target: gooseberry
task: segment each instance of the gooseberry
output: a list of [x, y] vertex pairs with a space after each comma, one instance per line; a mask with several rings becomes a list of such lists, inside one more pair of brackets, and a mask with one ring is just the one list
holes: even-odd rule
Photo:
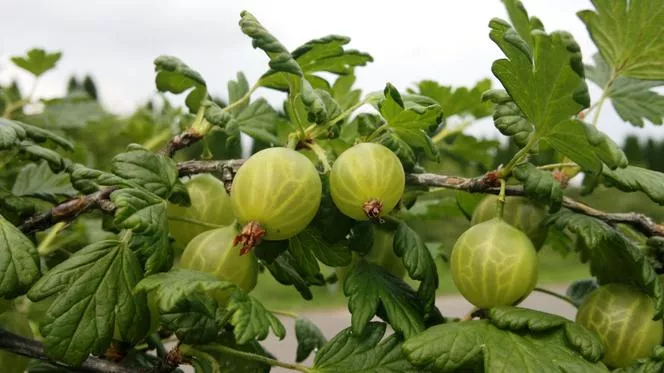
[[240, 167], [233, 181], [231, 192], [231, 203], [234, 214], [243, 227], [235, 243], [242, 243], [242, 253], [246, 253], [263, 240], [284, 240], [292, 237], [301, 232], [313, 219], [320, 204], [322, 192], [322, 184], [316, 168], [305, 156], [291, 149], [277, 147], [265, 149], [254, 154]]
[[[547, 213], [542, 206], [528, 198], [516, 196], [510, 196], [505, 199], [503, 218], [507, 223], [515, 227], [525, 233], [530, 239], [536, 249], [539, 249], [545, 241], [547, 233], [547, 227], [542, 223]], [[497, 206], [498, 196], [494, 195], [487, 195], [476, 207], [472, 216], [471, 224], [474, 225], [497, 217]]]
[[636, 359], [648, 356], [652, 347], [662, 343], [664, 327], [661, 320], [654, 321], [655, 311], [654, 303], [650, 297], [638, 288], [625, 284], [613, 283], [602, 286], [595, 290], [585, 299], [580, 307], [576, 316], [576, 322], [588, 329], [597, 333], [604, 344], [604, 355], [603, 360], [606, 365], [615, 368], [629, 367]]
[[341, 212], [356, 220], [378, 219], [392, 211], [403, 195], [405, 184], [405, 174], [401, 163], [396, 155], [383, 145], [372, 143], [362, 143], [354, 146], [342, 153], [334, 163], [330, 175], [330, 190], [334, 202]]
[[190, 241], [184, 251], [179, 263], [181, 267], [211, 274], [220, 280], [230, 282], [249, 292], [255, 288], [257, 282], [258, 264], [256, 257], [251, 252], [247, 255], [240, 255], [234, 248], [234, 240], [238, 232], [232, 224], [231, 226], [210, 230], [200, 234]]
[[394, 253], [393, 244], [394, 232], [392, 231], [380, 228], [374, 225], [372, 228], [373, 232], [373, 244], [370, 250], [366, 255], [362, 256], [353, 252], [353, 258], [350, 265], [343, 267], [338, 267], [336, 271], [338, 280], [342, 282], [346, 279], [348, 274], [355, 264], [362, 258], [372, 263], [379, 265], [398, 278], [403, 278], [406, 273], [406, 269], [401, 259]]
[[184, 247], [197, 235], [205, 231], [213, 229], [215, 225], [223, 226], [231, 224], [235, 219], [232, 212], [229, 196], [222, 182], [211, 174], [202, 174], [194, 177], [185, 183], [188, 192], [191, 200], [191, 205], [187, 207], [169, 203], [168, 209], [169, 221], [169, 231], [178, 245]]
[[524, 299], [535, 287], [537, 280], [538, 262], [535, 248], [526, 235], [521, 231], [499, 218], [494, 218], [471, 227], [460, 236], [453, 247], [450, 260], [450, 267], [454, 283], [462, 295], [471, 303], [479, 308], [488, 308], [501, 305], [513, 305]]

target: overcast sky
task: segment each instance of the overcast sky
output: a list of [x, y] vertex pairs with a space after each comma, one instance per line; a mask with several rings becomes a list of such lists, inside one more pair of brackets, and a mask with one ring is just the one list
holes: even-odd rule
[[[493, 17], [507, 18], [500, 0], [430, 1], [413, 0], [406, 2], [343, 0], [326, 1], [190, 0], [127, 0], [105, 1], [68, 0], [7, 0], [0, 15], [0, 34], [4, 39], [0, 45], [0, 83], [16, 77], [25, 90], [31, 84], [30, 76], [14, 67], [9, 61], [9, 56], [21, 54], [33, 47], [63, 51], [63, 56], [56, 70], [45, 74], [40, 81], [36, 95], [44, 97], [63, 95], [69, 74], [93, 74], [103, 102], [112, 112], [127, 113], [155, 92], [152, 60], [163, 53], [177, 56], [203, 75], [212, 93], [225, 96], [226, 83], [241, 69], [252, 83], [267, 69], [267, 58], [261, 51], [252, 49], [250, 39], [241, 33], [238, 24], [240, 10], [248, 10], [290, 50], [311, 39], [331, 34], [347, 35], [353, 38], [349, 47], [370, 53], [376, 62], [357, 70], [357, 85], [365, 91], [381, 90], [388, 80], [402, 90], [421, 79], [431, 79], [450, 85], [470, 85], [482, 78], [491, 77], [499, 85], [490, 72], [491, 62], [502, 55], [488, 37], [488, 22]], [[575, 36], [587, 62], [596, 50], [575, 11], [592, 7], [589, 0], [523, 0], [530, 14], [540, 17], [548, 31], [567, 30]], [[600, 126], [616, 140], [635, 132], [662, 137], [662, 129], [649, 124], [642, 131], [622, 122], [607, 104], [602, 111]], [[472, 133], [494, 136], [495, 130], [488, 120], [473, 127]], [[267, 94], [276, 102], [278, 95], [259, 89], [258, 94]], [[600, 91], [591, 85], [591, 92], [596, 99]]]

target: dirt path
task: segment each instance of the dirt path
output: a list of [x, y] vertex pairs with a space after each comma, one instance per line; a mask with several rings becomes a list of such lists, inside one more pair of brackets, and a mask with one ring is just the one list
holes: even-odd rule
[[[346, 309], [324, 311], [314, 311], [302, 313], [302, 316], [309, 318], [317, 325], [328, 339], [332, 337], [341, 330], [350, 326], [350, 315]], [[554, 297], [538, 292], [534, 292], [520, 305], [524, 307], [557, 314], [573, 320], [575, 313], [575, 308], [566, 302]], [[279, 341], [271, 336], [262, 344], [281, 361], [290, 362], [294, 361], [297, 345], [294, 334], [294, 320], [287, 317], [280, 317], [287, 330], [286, 339]], [[438, 307], [445, 316], [462, 317], [473, 308], [462, 296], [444, 296], [437, 299], [436, 303]], [[566, 286], [543, 286], [547, 289], [565, 294]], [[279, 373], [293, 372], [287, 369], [275, 368], [270, 372]], [[311, 358], [302, 363], [309, 366], [313, 364], [313, 359]]]

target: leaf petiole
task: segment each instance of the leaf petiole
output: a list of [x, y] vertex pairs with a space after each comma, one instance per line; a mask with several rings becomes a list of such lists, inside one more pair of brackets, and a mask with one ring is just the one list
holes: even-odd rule
[[[241, 351], [225, 346], [216, 344], [214, 345], [202, 345], [202, 347], [207, 350], [211, 350], [226, 354], [235, 356], [243, 359], [256, 361], [270, 365], [306, 373], [312, 373], [313, 369], [309, 367], [298, 364], [286, 363], [260, 355], [252, 353]], [[198, 350], [191, 346], [182, 344], [184, 345], [180, 345], [180, 351], [186, 355], [193, 356], [201, 355], [206, 353]]]

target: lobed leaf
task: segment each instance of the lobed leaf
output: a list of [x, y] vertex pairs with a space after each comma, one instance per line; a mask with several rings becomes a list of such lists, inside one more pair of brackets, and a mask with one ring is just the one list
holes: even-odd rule
[[582, 304], [586, 297], [599, 287], [597, 280], [593, 278], [583, 279], [575, 281], [568, 286], [566, 293], [567, 297], [571, 299], [578, 308]]
[[384, 319], [389, 322], [394, 330], [408, 338], [424, 330], [424, 323], [423, 316], [425, 312], [423, 303], [416, 293], [404, 282], [381, 267], [361, 259], [351, 270], [344, 284], [344, 293], [348, 298], [348, 308], [352, 315], [351, 321], [353, 333], [362, 334], [372, 317], [380, 311], [384, 311]]
[[197, 271], [179, 268], [175, 268], [167, 272], [158, 273], [146, 277], [137, 284], [134, 291], [150, 293], [154, 292], [158, 300], [158, 305], [161, 310], [169, 310], [176, 309], [179, 303], [185, 301], [193, 294], [206, 294], [213, 295], [226, 292], [236, 288], [234, 284], [219, 280], [211, 274]]
[[65, 173], [56, 174], [52, 172], [46, 162], [43, 161], [38, 164], [32, 163], [25, 166], [20, 170], [16, 178], [12, 187], [12, 194], [19, 197], [28, 196], [45, 200], [50, 202], [57, 203], [59, 196], [72, 197], [78, 193], [72, 186], [69, 175]]
[[490, 23], [490, 37], [500, 48], [508, 58], [495, 61], [492, 66], [493, 73], [502, 83], [509, 95], [528, 121], [532, 123], [538, 136], [546, 135], [560, 123], [567, 120], [589, 106], [590, 99], [585, 81], [580, 48], [568, 32], [555, 32], [547, 34], [540, 30], [532, 31], [534, 49], [529, 48], [528, 43], [505, 21], [494, 18]]
[[664, 61], [662, 57], [664, 53], [664, 31], [661, 26], [664, 22], [664, 9], [658, 0], [592, 0], [595, 10], [584, 10], [577, 13], [579, 17], [585, 24], [593, 40], [601, 54], [617, 76], [625, 76], [639, 79], [664, 80]]
[[444, 115], [448, 118], [454, 115], [458, 115], [462, 116], [469, 115], [479, 119], [491, 115], [491, 105], [485, 102], [481, 98], [483, 93], [491, 88], [491, 81], [488, 79], [479, 80], [472, 88], [444, 86], [434, 81], [428, 80], [424, 80], [417, 83], [415, 89], [409, 89], [408, 92], [431, 98], [437, 102], [440, 106]]
[[608, 180], [610, 185], [614, 186], [621, 190], [626, 192], [641, 191], [645, 193], [650, 199], [660, 205], [664, 205], [664, 189], [661, 187], [664, 183], [664, 173], [634, 166], [627, 166], [626, 168], [611, 170], [604, 167], [602, 174], [606, 180]]
[[524, 163], [514, 168], [513, 173], [514, 177], [523, 183], [526, 195], [544, 204], [549, 204], [551, 213], [559, 210], [562, 204], [563, 195], [563, 191], [559, 181], [554, 178], [551, 173], [538, 169], [530, 163]]
[[427, 312], [434, 307], [435, 299], [435, 292], [438, 287], [438, 274], [434, 260], [426, 245], [419, 235], [404, 222], [400, 222], [394, 234], [393, 249], [395, 254], [401, 258], [411, 278], [420, 282], [417, 294], [423, 301]]
[[62, 56], [62, 52], [46, 52], [44, 49], [34, 48], [27, 52], [26, 56], [17, 56], [11, 57], [11, 61], [19, 67], [31, 73], [36, 77], [38, 77], [49, 70], [53, 69]]
[[344, 329], [320, 349], [314, 361], [312, 372], [317, 373], [334, 373], [338, 372], [357, 373], [394, 373], [398, 372], [409, 373], [425, 373], [430, 371], [416, 368], [406, 360], [401, 350], [401, 341], [393, 334], [381, 342], [386, 330], [385, 323], [371, 322], [366, 327], [362, 333], [358, 334], [350, 328]]
[[178, 58], [171, 56], [160, 56], [154, 60], [156, 75], [155, 81], [157, 89], [161, 92], [169, 92], [177, 94], [187, 91], [190, 91], [186, 97], [185, 102], [191, 113], [194, 113], [198, 111], [203, 101], [207, 96], [207, 88], [206, 83], [200, 73], [192, 69]]
[[296, 353], [296, 362], [301, 362], [307, 359], [312, 352], [316, 351], [325, 345], [327, 341], [320, 329], [313, 323], [309, 319], [301, 317], [297, 317], [295, 321], [295, 329], [296, 339], [298, 343]]
[[[435, 326], [408, 340], [403, 344], [402, 349], [410, 362], [425, 369], [433, 369], [437, 372], [480, 371], [492, 372], [496, 371], [536, 373], [581, 372], [605, 372], [609, 371], [601, 362], [597, 362], [599, 355], [589, 358], [577, 353], [578, 346], [583, 344], [577, 339], [581, 336], [572, 333], [573, 345], [567, 345], [572, 342], [567, 339], [565, 329], [557, 328], [542, 332], [514, 332], [497, 328], [490, 320], [480, 320], [444, 324]], [[595, 346], [602, 346], [596, 336], [589, 333], [585, 337], [592, 339]]]
[[546, 223], [560, 229], [567, 229], [577, 235], [577, 239], [589, 253], [591, 274], [596, 277], [600, 285], [614, 282], [630, 284], [638, 287], [653, 298], [657, 312], [656, 317], [661, 318], [664, 311], [664, 291], [655, 271], [644, 252], [607, 224], [597, 219], [568, 211], [561, 211], [547, 218]]
[[524, 115], [508, 94], [503, 90], [494, 89], [486, 92], [482, 95], [482, 101], [490, 101], [496, 105], [493, 116], [494, 124], [503, 135], [512, 137], [515, 141], [517, 145], [521, 147], [525, 146], [529, 138], [534, 131], [534, 126], [526, 119]]
[[165, 199], [170, 196], [176, 184], [180, 183], [175, 162], [170, 158], [163, 155], [151, 152], [137, 146], [130, 146], [127, 152], [121, 153], [115, 156], [112, 161], [111, 167], [111, 171], [115, 174], [127, 180], [132, 183], [139, 185], [158, 196]]
[[[130, 342], [135, 343], [147, 334], [149, 325], [149, 316], [144, 296], [142, 301], [135, 299], [132, 290], [142, 275], [140, 265], [133, 253], [122, 241], [108, 240], [92, 244], [82, 251], [88, 259], [89, 251], [99, 251], [98, 259], [83, 268], [72, 266], [65, 261], [43, 277], [43, 284], [49, 284], [62, 291], [48, 309], [43, 327], [45, 351], [50, 357], [76, 366], [87, 358], [90, 353], [102, 353], [110, 342], [117, 318], [123, 337], [131, 337]], [[75, 271], [78, 275], [75, 279], [67, 275], [67, 269]], [[64, 289], [60, 281], [64, 279], [72, 280]], [[44, 288], [42, 293], [51, 293], [52, 289]], [[71, 260], [77, 257], [79, 253], [75, 253]]]
[[266, 338], [270, 329], [280, 340], [284, 338], [286, 333], [284, 326], [272, 313], [268, 312], [258, 300], [250, 296], [240, 289], [236, 289], [231, 296], [228, 306], [228, 312], [232, 313], [230, 321], [234, 328], [234, 333], [237, 343], [242, 344], [246, 344], [255, 339], [262, 340]]
[[662, 125], [664, 116], [664, 96], [652, 89], [664, 85], [664, 80], [643, 80], [631, 78], [623, 76], [617, 77], [610, 85], [608, 84], [611, 78], [611, 70], [600, 54], [595, 54], [593, 58], [595, 65], [585, 65], [586, 76], [600, 87], [606, 90], [605, 94], [610, 98], [616, 112], [623, 120], [628, 122], [637, 127], [643, 127], [645, 119], [655, 125]]
[[21, 231], [0, 215], [0, 299], [4, 298], [11, 299], [25, 293], [40, 276], [39, 255], [33, 244]]
[[169, 330], [173, 332], [181, 343], [193, 344], [198, 343], [208, 343], [216, 340], [220, 330], [223, 330], [226, 319], [226, 311], [220, 307], [214, 299], [198, 293], [187, 294], [187, 297], [180, 298], [173, 308], [167, 309], [160, 309], [160, 319], [162, 324]]

